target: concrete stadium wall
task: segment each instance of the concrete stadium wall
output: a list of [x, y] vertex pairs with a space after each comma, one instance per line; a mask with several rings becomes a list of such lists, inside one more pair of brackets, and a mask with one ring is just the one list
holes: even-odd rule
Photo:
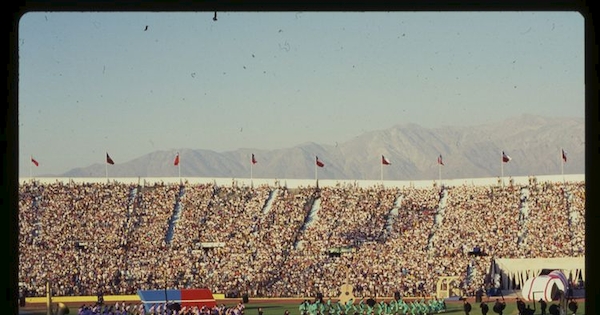
[[[67, 184], [71, 182], [79, 184], [82, 183], [101, 183], [114, 182], [132, 184], [138, 183], [142, 185], [151, 185], [155, 183], [161, 183], [170, 184], [183, 182], [193, 184], [204, 184], [213, 183], [220, 186], [230, 186], [234, 184], [241, 186], [257, 186], [261, 185], [278, 186], [284, 186], [289, 188], [308, 187], [316, 186], [316, 179], [285, 179], [263, 178], [219, 178], [197, 177], [184, 178], [172, 177], [149, 177], [145, 178], [137, 177], [111, 178], [93, 178], [89, 177], [75, 178], [60, 178], [42, 177], [36, 178], [26, 177], [22, 177], [18, 180], [22, 183], [30, 182], [32, 180], [45, 184], [60, 182]], [[431, 187], [439, 182], [438, 180], [401, 181], [377, 180], [341, 180], [319, 179], [318, 183], [320, 187], [345, 186], [356, 186], [364, 188], [377, 186], [392, 187], [407, 187], [424, 188]], [[442, 179], [441, 183], [447, 186], [460, 186], [464, 185], [481, 186], [490, 186], [497, 185], [503, 181], [505, 185], [508, 185], [511, 179], [517, 184], [527, 185], [531, 176], [519, 176], [517, 177], [504, 177], [502, 180], [500, 177], [478, 178], [450, 179]], [[559, 183], [564, 181], [571, 182], [580, 182], [585, 181], [585, 174], [566, 174], [564, 175], [555, 175], [533, 176], [537, 179], [538, 183], [549, 182]]]

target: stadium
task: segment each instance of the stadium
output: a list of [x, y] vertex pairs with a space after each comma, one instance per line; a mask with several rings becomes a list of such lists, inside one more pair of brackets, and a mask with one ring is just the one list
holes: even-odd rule
[[[437, 181], [365, 181], [202, 178], [21, 178], [19, 186], [19, 257], [18, 274], [21, 306], [46, 303], [49, 295], [56, 302], [92, 305], [102, 299], [107, 304], [130, 303], [143, 306], [139, 293], [145, 291], [172, 292], [203, 288], [212, 291], [214, 300], [231, 302], [268, 299], [302, 301], [315, 299], [352, 302], [401, 300], [408, 301], [480, 301], [483, 293], [489, 300], [522, 297], [521, 291], [532, 278], [559, 271], [565, 276], [561, 299], [582, 299], [585, 295], [585, 180], [583, 175], [464, 179]], [[357, 314], [387, 314], [372, 307], [351, 311]], [[399, 309], [398, 314], [431, 312]], [[168, 297], [162, 301], [186, 302]], [[533, 303], [542, 297], [534, 294]]]

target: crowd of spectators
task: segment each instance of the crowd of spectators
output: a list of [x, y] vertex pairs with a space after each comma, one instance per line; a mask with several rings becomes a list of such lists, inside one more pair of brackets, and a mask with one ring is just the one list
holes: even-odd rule
[[[312, 187], [252, 186], [177, 183], [125, 184], [116, 182], [79, 184], [58, 182], [50, 184], [26, 182], [19, 185], [19, 282], [29, 296], [44, 296], [46, 279], [51, 280], [54, 295], [135, 294], [138, 289], [189, 288], [205, 287], [228, 296], [306, 297], [321, 294], [328, 297], [339, 297], [342, 284], [352, 284], [355, 296], [435, 296], [437, 279], [442, 276], [459, 276], [461, 280], [453, 285], [466, 293], [472, 293], [490, 282], [486, 275], [494, 257], [513, 258], [581, 256], [584, 252], [585, 220], [585, 186], [583, 182], [545, 183], [530, 181], [529, 185], [431, 187], [427, 188], [374, 186], [367, 188], [355, 186]], [[484, 255], [470, 255], [474, 248], [479, 248]]]

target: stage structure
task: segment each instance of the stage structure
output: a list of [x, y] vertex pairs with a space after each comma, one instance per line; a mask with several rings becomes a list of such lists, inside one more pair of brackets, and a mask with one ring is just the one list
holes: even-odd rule
[[446, 299], [455, 296], [462, 296], [457, 284], [461, 282], [460, 281], [458, 276], [444, 276], [439, 278], [436, 288], [436, 294], [437, 298]]
[[547, 302], [557, 301], [561, 299], [561, 296], [565, 296], [568, 288], [568, 281], [562, 271], [558, 270], [555, 270], [546, 275], [540, 275], [530, 278], [525, 282], [521, 291], [522, 296], [525, 301], [538, 301], [541, 299]]
[[498, 278], [497, 288], [503, 290], [507, 290], [522, 289], [526, 280], [532, 277], [541, 275], [546, 270], [560, 270], [566, 278], [574, 281], [581, 278], [585, 279], [585, 256], [579, 257], [538, 258], [515, 258], [511, 259], [505, 258], [497, 258], [493, 259], [490, 268], [489, 275], [491, 279]]
[[526, 280], [521, 291], [522, 298], [526, 301], [531, 301], [535, 303], [541, 300], [551, 303], [558, 302], [558, 306], [561, 311], [561, 314], [566, 314], [567, 308], [567, 302], [568, 304], [566, 293], [569, 287], [569, 284], [567, 278], [561, 270], [554, 270], [545, 275], [546, 270], [539, 275]]

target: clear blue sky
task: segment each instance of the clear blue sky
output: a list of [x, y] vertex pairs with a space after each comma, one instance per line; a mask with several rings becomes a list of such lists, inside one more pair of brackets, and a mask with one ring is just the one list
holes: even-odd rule
[[555, 117], [584, 117], [584, 19], [578, 12], [367, 12], [272, 12], [218, 13], [218, 21], [213, 21], [214, 12], [182, 13], [134, 12], [74, 13], [37, 12], [26, 14], [20, 19], [18, 32], [19, 72], [19, 175], [29, 177], [30, 155], [40, 162], [35, 174], [59, 174], [74, 168], [104, 162], [106, 150], [116, 163], [125, 162], [156, 150], [205, 149], [221, 152], [240, 148], [273, 149], [290, 147], [309, 141], [324, 144], [343, 142], [368, 131], [388, 128], [398, 124], [413, 123], [428, 127], [472, 125], [499, 121], [526, 113]]

